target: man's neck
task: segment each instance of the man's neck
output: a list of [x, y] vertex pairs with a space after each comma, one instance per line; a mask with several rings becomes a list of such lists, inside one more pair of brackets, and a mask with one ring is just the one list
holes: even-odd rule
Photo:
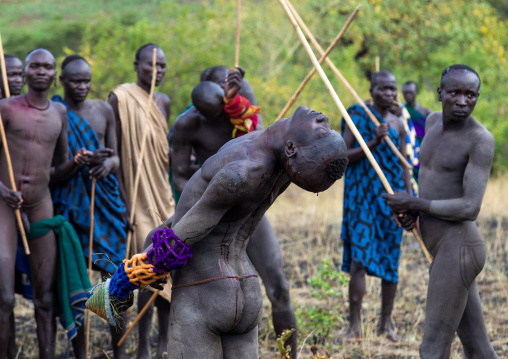
[[136, 83], [136, 85], [137, 85], [141, 88], [148, 93], [150, 93], [150, 84], [145, 84], [143, 83], [138, 79]]
[[407, 105], [411, 107], [416, 109], [417, 105], [416, 100], [415, 100], [411, 102], [407, 102]]
[[70, 108], [71, 109], [75, 111], [80, 111], [84, 108], [86, 100], [80, 101], [75, 101], [65, 94], [63, 101], [67, 104]]
[[451, 130], [458, 130], [462, 129], [468, 125], [472, 119], [472, 115], [469, 115], [468, 119], [462, 120], [454, 120], [447, 117], [446, 117], [443, 112], [442, 117], [443, 129], [444, 131]]
[[48, 98], [49, 90], [49, 89], [41, 91], [38, 91], [33, 89], [29, 87], [28, 90], [25, 95], [29, 102], [31, 104], [38, 107], [43, 107], [47, 105], [49, 100]]
[[282, 119], [274, 124], [265, 129], [264, 140], [266, 149], [272, 157], [273, 156], [274, 160], [278, 162], [282, 167], [286, 167], [287, 158], [284, 154], [285, 150], [285, 144], [282, 135], [284, 131], [284, 124]]
[[389, 109], [390, 108], [386, 108], [384, 109], [376, 104], [377, 103], [373, 103], [373, 108], [380, 114], [382, 118], [384, 118], [388, 115]]

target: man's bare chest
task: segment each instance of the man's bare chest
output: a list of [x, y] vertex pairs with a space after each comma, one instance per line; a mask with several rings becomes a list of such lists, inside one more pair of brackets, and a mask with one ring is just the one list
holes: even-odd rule
[[11, 113], [8, 119], [7, 133], [8, 139], [22, 145], [24, 144], [35, 143], [42, 145], [54, 145], [60, 135], [62, 127], [62, 123], [59, 112], [50, 110], [42, 112], [35, 110], [29, 111]]
[[458, 172], [463, 173], [464, 169], [467, 164], [469, 158], [468, 153], [469, 143], [462, 137], [452, 134], [448, 134], [432, 129], [425, 136], [420, 149], [419, 157], [421, 165], [438, 173], [453, 172]]

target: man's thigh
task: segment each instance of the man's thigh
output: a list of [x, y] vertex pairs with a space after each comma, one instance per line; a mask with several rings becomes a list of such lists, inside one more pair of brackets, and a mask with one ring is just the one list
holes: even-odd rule
[[247, 333], [243, 334], [227, 335], [221, 335], [222, 340], [223, 358], [226, 359], [234, 359], [238, 358], [247, 359], [259, 359], [258, 346], [258, 328], [257, 326]]
[[0, 274], [0, 293], [10, 293], [10, 295], [14, 296], [14, 276], [15, 266], [18, 235], [14, 213], [13, 209], [8, 206], [5, 202], [0, 201], [0, 261], [3, 265]]

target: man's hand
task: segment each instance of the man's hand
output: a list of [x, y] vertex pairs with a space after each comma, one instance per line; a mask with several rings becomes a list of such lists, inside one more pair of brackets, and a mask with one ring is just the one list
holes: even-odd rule
[[93, 167], [94, 166], [102, 165], [105, 161], [107, 159], [113, 155], [114, 153], [113, 149], [107, 148], [100, 148], [102, 149], [97, 149], [92, 152], [91, 151], [91, 156], [89, 165]]
[[376, 140], [377, 144], [381, 144], [385, 136], [388, 136], [389, 127], [387, 123], [383, 123], [381, 124], [376, 129], [375, 133], [376, 137]]
[[0, 187], [0, 197], [6, 202], [8, 206], [14, 209], [19, 209], [21, 206], [23, 202], [22, 195], [21, 197], [21, 192], [17, 191], [13, 191], [12, 189], [6, 187], [5, 185], [1, 184]]
[[86, 148], [82, 148], [77, 151], [77, 153], [74, 157], [73, 161], [80, 167], [85, 167], [89, 165], [93, 153], [92, 152], [85, 149]]
[[226, 77], [226, 84], [224, 90], [225, 96], [230, 99], [237, 95], [240, 90], [242, 86], [242, 81], [245, 74], [245, 70], [241, 67], [237, 66], [235, 70], [230, 71]]
[[417, 223], [418, 216], [418, 212], [414, 211], [410, 211], [409, 213], [401, 214], [395, 214], [393, 217], [394, 221], [396, 222], [399, 227], [401, 227], [407, 231], [412, 231], [415, 226], [418, 228], [418, 221]]
[[91, 168], [90, 173], [91, 177], [95, 178], [98, 182], [104, 178], [112, 172], [114, 167], [113, 163], [110, 158], [106, 158], [101, 164], [96, 165]]
[[408, 213], [411, 209], [411, 203], [415, 198], [405, 191], [397, 191], [393, 194], [386, 193], [382, 194], [382, 198], [386, 199], [388, 204], [392, 210], [396, 214], [404, 214]]

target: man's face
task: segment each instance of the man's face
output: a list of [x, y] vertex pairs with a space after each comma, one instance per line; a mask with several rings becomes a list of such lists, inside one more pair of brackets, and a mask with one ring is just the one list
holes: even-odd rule
[[9, 88], [11, 96], [15, 96], [20, 95], [23, 85], [23, 65], [21, 61], [17, 58], [7, 58], [5, 61], [6, 71]]
[[407, 85], [404, 85], [402, 90], [405, 101], [409, 104], [414, 102], [417, 94], [416, 85], [412, 83], [411, 83]]
[[465, 121], [472, 113], [479, 97], [480, 81], [476, 75], [468, 71], [462, 71], [452, 71], [447, 74], [442, 84], [438, 89], [438, 100], [442, 102], [442, 111], [444, 116], [449, 119], [456, 121]]
[[[139, 61], [135, 61], [134, 65], [137, 76], [141, 83], [151, 86], [152, 76], [152, 72], [153, 70], [152, 65], [153, 47], [147, 47], [141, 52]], [[161, 49], [157, 48], [156, 57], [156, 76], [155, 85], [158, 86], [162, 80], [166, 72], [166, 58], [164, 53]]]
[[[291, 181], [301, 188], [311, 192], [319, 193], [325, 190], [332, 186], [335, 181], [343, 175], [343, 169], [340, 174], [335, 173], [335, 176], [330, 177], [330, 164], [336, 164], [338, 161], [347, 162], [347, 151], [345, 143], [341, 136], [335, 131], [331, 129], [328, 121], [328, 117], [320, 112], [300, 106], [291, 117], [290, 127], [292, 125], [292, 135], [291, 144], [286, 143], [286, 154], [289, 157], [286, 172]], [[345, 170], [345, 162], [342, 168]]]
[[26, 61], [25, 68], [25, 74], [28, 87], [38, 91], [44, 91], [49, 89], [54, 80], [57, 73], [56, 70], [55, 60], [49, 51], [41, 49], [40, 50], [36, 50], [30, 54]]
[[75, 102], [81, 102], [85, 100], [91, 88], [91, 70], [88, 64], [82, 60], [75, 60], [67, 65], [64, 70], [60, 79], [65, 91], [65, 95]]
[[392, 75], [387, 75], [385, 76], [378, 76], [375, 82], [371, 84], [371, 88], [370, 92], [373, 100], [374, 105], [382, 109], [388, 109], [392, 106], [393, 102], [396, 98], [397, 94], [397, 85], [395, 77]]

